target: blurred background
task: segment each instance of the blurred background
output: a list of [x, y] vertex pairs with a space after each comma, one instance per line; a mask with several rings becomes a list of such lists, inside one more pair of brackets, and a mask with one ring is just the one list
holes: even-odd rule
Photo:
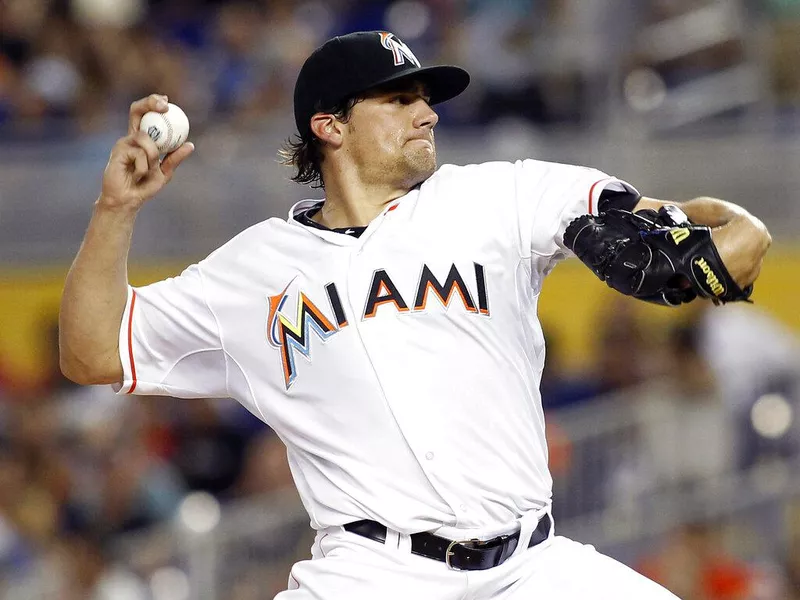
[[575, 260], [559, 266], [547, 281], [540, 306], [549, 352], [542, 388], [548, 423], [558, 532], [598, 547], [665, 585], [685, 600], [800, 600], [800, 310], [800, 244], [800, 0], [404, 0], [399, 1], [0, 0], [0, 549], [0, 599], [261, 600], [285, 588], [290, 564], [309, 555], [312, 534], [291, 482], [282, 445], [268, 429], [230, 399], [180, 401], [169, 398], [117, 398], [109, 387], [78, 387], [63, 379], [57, 367], [57, 307], [63, 279], [86, 226], [110, 147], [125, 131], [129, 103], [152, 92], [166, 93], [188, 113], [197, 150], [166, 191], [140, 214], [131, 255], [131, 280], [140, 285], [177, 273], [256, 221], [285, 214], [293, 202], [319, 193], [293, 184], [275, 152], [294, 129], [290, 101], [294, 79], [305, 57], [327, 37], [355, 30], [389, 29], [407, 43], [423, 63], [456, 63], [474, 76], [468, 92], [439, 108], [438, 147], [441, 162], [460, 163], [528, 157], [593, 166], [628, 180], [648, 196], [677, 200], [710, 194], [742, 204], [766, 221], [776, 239], [750, 305], [719, 308], [698, 302], [676, 311], [651, 307], [612, 294]]

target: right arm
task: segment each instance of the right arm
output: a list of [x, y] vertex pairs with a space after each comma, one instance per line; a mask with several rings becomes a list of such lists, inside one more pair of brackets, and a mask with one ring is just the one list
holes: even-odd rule
[[120, 326], [127, 299], [127, 259], [136, 215], [145, 202], [157, 194], [171, 179], [176, 168], [195, 149], [192, 143], [186, 143], [160, 161], [157, 146], [146, 134], [138, 131], [142, 115], [151, 110], [165, 112], [167, 108], [165, 96], [152, 95], [131, 104], [128, 134], [116, 142], [103, 175], [102, 190], [97, 200], [84, 240], [67, 276], [62, 296], [59, 319], [60, 366], [65, 376], [81, 385], [119, 383], [124, 377], [118, 346]]

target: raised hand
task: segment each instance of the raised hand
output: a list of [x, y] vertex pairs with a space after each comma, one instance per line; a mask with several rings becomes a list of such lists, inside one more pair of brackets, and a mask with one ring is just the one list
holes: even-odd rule
[[155, 144], [145, 132], [139, 131], [139, 125], [144, 114], [150, 111], [167, 112], [167, 96], [153, 94], [147, 97], [133, 102], [130, 108], [128, 134], [117, 141], [112, 149], [111, 154], [103, 175], [101, 196], [98, 201], [106, 207], [137, 210], [148, 200], [156, 195], [171, 179], [176, 169], [194, 150], [194, 144], [187, 142], [160, 160], [158, 149]]

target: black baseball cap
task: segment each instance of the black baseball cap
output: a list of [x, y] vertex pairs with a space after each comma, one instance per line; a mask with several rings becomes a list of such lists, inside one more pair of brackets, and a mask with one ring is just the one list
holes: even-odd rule
[[310, 118], [318, 112], [330, 109], [342, 101], [375, 87], [406, 78], [420, 80], [429, 88], [431, 105], [451, 99], [465, 90], [470, 80], [469, 74], [463, 69], [455, 66], [439, 66], [423, 67], [408, 47], [393, 34], [385, 31], [354, 32], [330, 39], [312, 53], [302, 67], [297, 79], [294, 92], [294, 110], [296, 124], [301, 137], [307, 139], [311, 136]]

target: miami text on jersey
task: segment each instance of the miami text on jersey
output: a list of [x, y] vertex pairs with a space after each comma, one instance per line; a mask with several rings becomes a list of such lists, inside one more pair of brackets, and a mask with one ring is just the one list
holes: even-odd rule
[[[279, 294], [269, 297], [269, 310], [267, 324], [267, 337], [273, 347], [280, 350], [286, 388], [288, 390], [296, 379], [295, 350], [311, 362], [311, 332], [315, 333], [323, 342], [349, 324], [335, 283], [326, 284], [325, 288], [332, 315], [331, 319], [297, 286], [293, 286], [294, 278]], [[399, 312], [424, 312], [428, 307], [428, 294], [433, 294], [444, 308], [449, 307], [452, 299], [457, 296], [468, 313], [490, 316], [485, 270], [482, 265], [473, 262], [475, 279], [475, 296], [470, 290], [455, 264], [452, 265], [443, 283], [439, 281], [427, 264], [423, 264], [414, 295], [414, 302], [410, 306], [384, 268], [374, 271], [361, 318], [362, 320], [374, 318], [382, 306], [391, 305]], [[290, 296], [296, 298], [291, 316], [287, 315]]]

